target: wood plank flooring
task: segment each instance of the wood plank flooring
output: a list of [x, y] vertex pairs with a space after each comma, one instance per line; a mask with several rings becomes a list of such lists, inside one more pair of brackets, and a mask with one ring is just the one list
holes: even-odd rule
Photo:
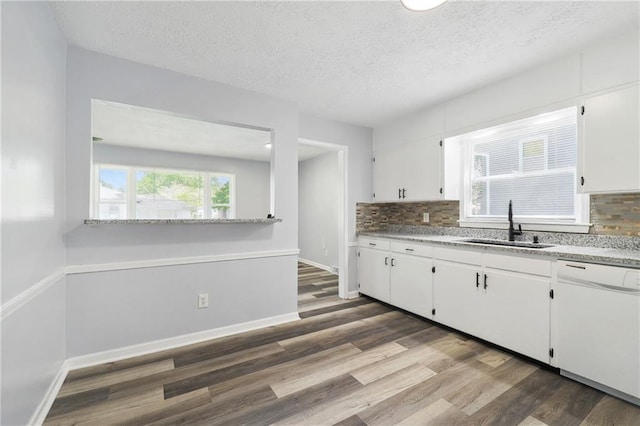
[[524, 426], [557, 425], [640, 425], [640, 408], [565, 378], [523, 359], [364, 297], [344, 301], [337, 297], [337, 276], [307, 265], [299, 264], [299, 310], [302, 320], [166, 351], [74, 371], [69, 373], [46, 419], [45, 425], [96, 424], [144, 425], [149, 424], [265, 425], [270, 424], [297, 425], [517, 425]]

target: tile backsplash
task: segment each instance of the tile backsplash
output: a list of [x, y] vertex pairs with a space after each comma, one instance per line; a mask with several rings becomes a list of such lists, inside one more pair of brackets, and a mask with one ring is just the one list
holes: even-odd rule
[[[459, 201], [430, 201], [428, 202], [386, 203], [357, 203], [356, 212], [356, 229], [358, 232], [365, 231], [371, 232], [388, 230], [389, 225], [413, 225], [424, 226], [457, 227], [459, 216]], [[429, 222], [424, 224], [423, 220], [423, 213], [429, 213]]]
[[[428, 202], [389, 203], [358, 203], [356, 210], [356, 231], [361, 232], [367, 232], [386, 231], [392, 225], [432, 226], [445, 227], [457, 227], [459, 216], [459, 201], [430, 201]], [[590, 231], [591, 234], [601, 235], [632, 236], [640, 237], [640, 193], [628, 193], [624, 194], [605, 194], [591, 195], [590, 214], [590, 220], [593, 225]], [[429, 223], [423, 223], [423, 213], [429, 213]]]
[[591, 195], [590, 214], [590, 219], [593, 226], [590, 233], [602, 235], [635, 236], [640, 236], [640, 193], [625, 193], [623, 194], [605, 194]]

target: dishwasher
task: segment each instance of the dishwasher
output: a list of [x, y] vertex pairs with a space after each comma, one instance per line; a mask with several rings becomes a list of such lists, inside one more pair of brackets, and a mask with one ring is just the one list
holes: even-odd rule
[[557, 365], [563, 375], [613, 394], [640, 406], [640, 269], [567, 261], [558, 261], [556, 298], [558, 305]]

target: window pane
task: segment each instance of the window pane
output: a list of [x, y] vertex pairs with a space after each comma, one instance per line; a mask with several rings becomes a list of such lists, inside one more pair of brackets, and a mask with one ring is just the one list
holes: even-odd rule
[[102, 203], [102, 201], [99, 205], [99, 219], [126, 219], [127, 211], [125, 203]]
[[507, 217], [509, 200], [513, 200], [515, 215], [548, 220], [559, 219], [575, 219], [577, 198], [576, 191], [576, 161], [577, 157], [576, 108], [571, 108], [510, 123], [454, 138], [469, 145], [469, 168], [467, 186], [470, 199], [464, 201], [468, 206], [465, 212], [474, 217]]
[[211, 219], [229, 219], [234, 218], [231, 209], [231, 177], [227, 175], [216, 175], [211, 177], [210, 181], [211, 199]]
[[98, 219], [127, 219], [126, 199], [127, 187], [127, 171], [123, 169], [112, 168], [99, 166], [99, 204]]
[[203, 178], [201, 174], [178, 171], [150, 170], [137, 170], [136, 175], [136, 218], [143, 219], [192, 219], [203, 218]]

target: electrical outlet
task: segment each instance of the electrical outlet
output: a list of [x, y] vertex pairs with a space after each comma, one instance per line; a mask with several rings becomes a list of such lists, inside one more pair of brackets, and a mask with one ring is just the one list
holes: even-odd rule
[[198, 309], [208, 308], [209, 304], [208, 294], [199, 294], [198, 297]]
[[326, 248], [324, 251], [324, 255], [326, 258], [329, 254], [329, 252]]
[[429, 213], [423, 213], [423, 222], [425, 223], [429, 223], [430, 220]]
[[339, 274], [339, 267], [334, 265], [333, 264], [330, 268], [330, 272], [335, 274]]

